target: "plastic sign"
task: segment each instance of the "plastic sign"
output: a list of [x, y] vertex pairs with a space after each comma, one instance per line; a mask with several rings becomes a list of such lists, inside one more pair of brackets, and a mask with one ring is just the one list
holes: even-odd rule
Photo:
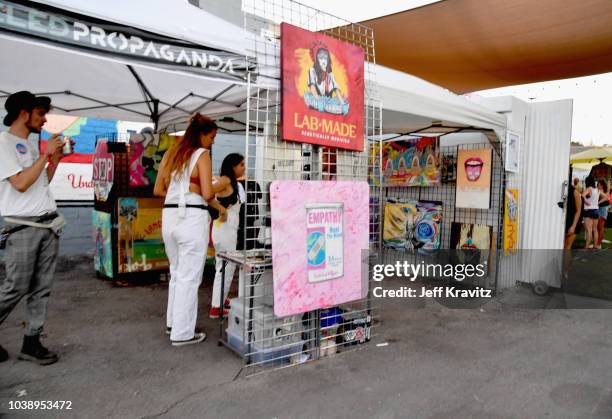
[[281, 32], [282, 100], [283, 138], [288, 140], [358, 151], [364, 151], [364, 52], [360, 47], [318, 33], [314, 33], [282, 22]]

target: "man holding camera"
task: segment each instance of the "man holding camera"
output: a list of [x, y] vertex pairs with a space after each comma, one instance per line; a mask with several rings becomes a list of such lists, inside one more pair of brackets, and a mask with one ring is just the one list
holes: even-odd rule
[[[49, 97], [35, 97], [31, 92], [23, 91], [10, 95], [4, 104], [7, 112], [4, 122], [8, 129], [0, 134], [0, 215], [4, 216], [5, 227], [2, 233], [5, 243], [5, 255], [6, 277], [0, 284], [0, 324], [4, 321], [20, 300], [27, 295], [26, 313], [27, 319], [22, 348], [18, 358], [42, 365], [52, 364], [58, 360], [58, 356], [44, 347], [40, 342], [40, 337], [47, 312], [47, 307], [54, 275], [59, 244], [59, 236], [64, 219], [56, 212], [56, 205], [49, 189], [49, 184], [63, 155], [62, 148], [64, 144], [57, 133], [47, 141], [45, 151], [41, 156], [36, 146], [27, 140], [31, 133], [40, 133], [52, 104]], [[8, 360], [8, 353], [0, 345], [0, 362]]]

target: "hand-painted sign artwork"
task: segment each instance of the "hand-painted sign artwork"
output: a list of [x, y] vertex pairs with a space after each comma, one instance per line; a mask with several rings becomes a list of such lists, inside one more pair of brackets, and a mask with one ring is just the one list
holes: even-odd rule
[[359, 151], [364, 150], [364, 51], [356, 46], [319, 33], [314, 33], [282, 22], [281, 27], [281, 56], [283, 101], [282, 105], [283, 123], [283, 139]]
[[505, 194], [504, 230], [504, 249], [510, 251], [518, 249], [518, 227], [519, 229], [518, 221], [518, 203], [519, 193], [518, 189], [506, 189]]
[[439, 141], [438, 137], [420, 137], [422, 138], [385, 142], [382, 146], [382, 165], [384, 186], [435, 186], [440, 184], [441, 174], [439, 151]]
[[477, 149], [473, 150], [459, 150], [457, 160], [456, 207], [463, 208], [488, 209], [490, 206], [491, 188], [492, 166], [492, 149]]
[[105, 202], [107, 200], [113, 185], [114, 173], [114, 155], [108, 152], [108, 145], [106, 140], [100, 140], [96, 147], [92, 164], [93, 166], [92, 177], [95, 199]]
[[118, 273], [124, 273], [168, 269], [169, 265], [161, 235], [162, 200], [154, 198], [139, 198], [127, 197], [118, 199]]
[[362, 285], [362, 272], [367, 274], [367, 255], [363, 267], [362, 251], [369, 249], [369, 188], [367, 182], [343, 181], [276, 181], [271, 184], [270, 191], [272, 215], [272, 240], [274, 291], [274, 314], [280, 317], [302, 313], [316, 309], [329, 307], [363, 298], [368, 287]]
[[422, 201], [410, 200], [405, 202], [388, 202], [385, 207], [383, 238], [383, 245], [388, 248], [412, 252], [420, 250], [425, 251], [439, 249], [441, 244], [440, 235], [440, 225], [443, 213], [442, 202], [436, 201]]
[[94, 210], [92, 212], [92, 217], [93, 233], [95, 242], [94, 263], [95, 271], [109, 278], [113, 278], [113, 265], [111, 239], [111, 214]]

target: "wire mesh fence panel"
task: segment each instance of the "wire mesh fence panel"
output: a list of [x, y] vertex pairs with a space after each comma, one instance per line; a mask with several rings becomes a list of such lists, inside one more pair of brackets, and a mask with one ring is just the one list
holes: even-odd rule
[[[359, 263], [360, 258], [368, 263], [368, 250], [376, 250], [380, 245], [379, 204], [381, 197], [380, 185], [371, 174], [377, 160], [370, 152], [380, 146], [382, 110], [376, 81], [373, 32], [368, 28], [341, 19], [292, 1], [260, 0], [243, 0], [245, 35], [250, 41], [250, 51], [255, 70], [248, 75], [248, 97], [246, 105], [246, 179], [245, 183], [246, 201], [243, 205], [242, 221], [245, 233], [239, 241], [236, 255], [252, 262], [239, 267], [239, 296], [231, 300], [228, 316], [221, 328], [225, 343], [241, 355], [246, 363], [245, 371], [248, 375], [272, 368], [284, 368], [360, 347], [372, 338], [376, 309], [372, 306], [369, 294], [369, 271], [362, 272], [362, 286], [366, 288], [365, 298], [347, 304], [284, 317], [274, 316], [274, 281], [270, 260], [272, 247], [271, 232], [271, 183], [280, 180], [321, 181], [370, 181], [370, 211], [369, 224], [362, 227], [369, 230], [370, 248], [345, 263]], [[318, 32], [360, 47], [365, 55], [364, 147], [362, 152], [340, 149], [285, 140], [282, 135], [281, 116], [282, 93], [281, 88], [280, 25], [282, 21], [313, 32]]]

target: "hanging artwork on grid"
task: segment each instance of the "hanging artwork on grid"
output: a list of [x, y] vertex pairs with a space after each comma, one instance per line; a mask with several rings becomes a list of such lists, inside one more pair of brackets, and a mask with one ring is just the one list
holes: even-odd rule
[[509, 172], [518, 173], [519, 171], [520, 147], [521, 137], [519, 134], [509, 131], [508, 131], [506, 135], [505, 152], [505, 170]]
[[518, 189], [506, 189], [505, 194], [504, 228], [504, 250], [512, 251], [518, 249], [518, 203], [519, 193]]
[[[274, 181], [270, 186], [273, 272], [274, 288], [274, 315], [281, 317], [334, 306], [363, 298], [367, 293], [367, 285], [362, 287], [362, 274], [367, 274], [367, 252], [363, 251], [369, 249], [369, 188], [367, 182], [351, 181], [328, 182], [324, 181]], [[357, 262], [362, 257], [362, 263]]]
[[491, 193], [492, 165], [492, 149], [475, 149], [473, 150], [459, 150], [457, 156], [456, 206], [456, 207], [461, 208], [488, 209], [490, 207]]
[[389, 202], [385, 205], [383, 237], [383, 245], [388, 248], [398, 250], [407, 251], [424, 250], [422, 251], [440, 249], [440, 226], [443, 211], [442, 208], [443, 203], [438, 201], [423, 201], [409, 200], [404, 202]]
[[283, 138], [288, 140], [358, 151], [364, 151], [364, 51], [359, 47], [322, 34], [308, 31], [286, 23], [281, 23], [282, 108]]
[[491, 247], [491, 227], [487, 225], [462, 223], [453, 222], [451, 228], [451, 248], [461, 250], [471, 250], [475, 249], [484, 250], [489, 250]]
[[440, 184], [441, 174], [439, 143], [439, 137], [420, 137], [420, 138], [397, 141], [384, 142], [382, 146], [382, 156], [383, 186], [391, 187], [394, 186], [436, 186]]
[[93, 210], [92, 215], [93, 236], [95, 241], [94, 264], [95, 271], [109, 278], [113, 278], [113, 266], [111, 238], [111, 214], [99, 211]]
[[441, 171], [441, 183], [451, 183], [456, 182], [457, 170], [457, 163], [456, 156], [448, 154], [442, 158]]

